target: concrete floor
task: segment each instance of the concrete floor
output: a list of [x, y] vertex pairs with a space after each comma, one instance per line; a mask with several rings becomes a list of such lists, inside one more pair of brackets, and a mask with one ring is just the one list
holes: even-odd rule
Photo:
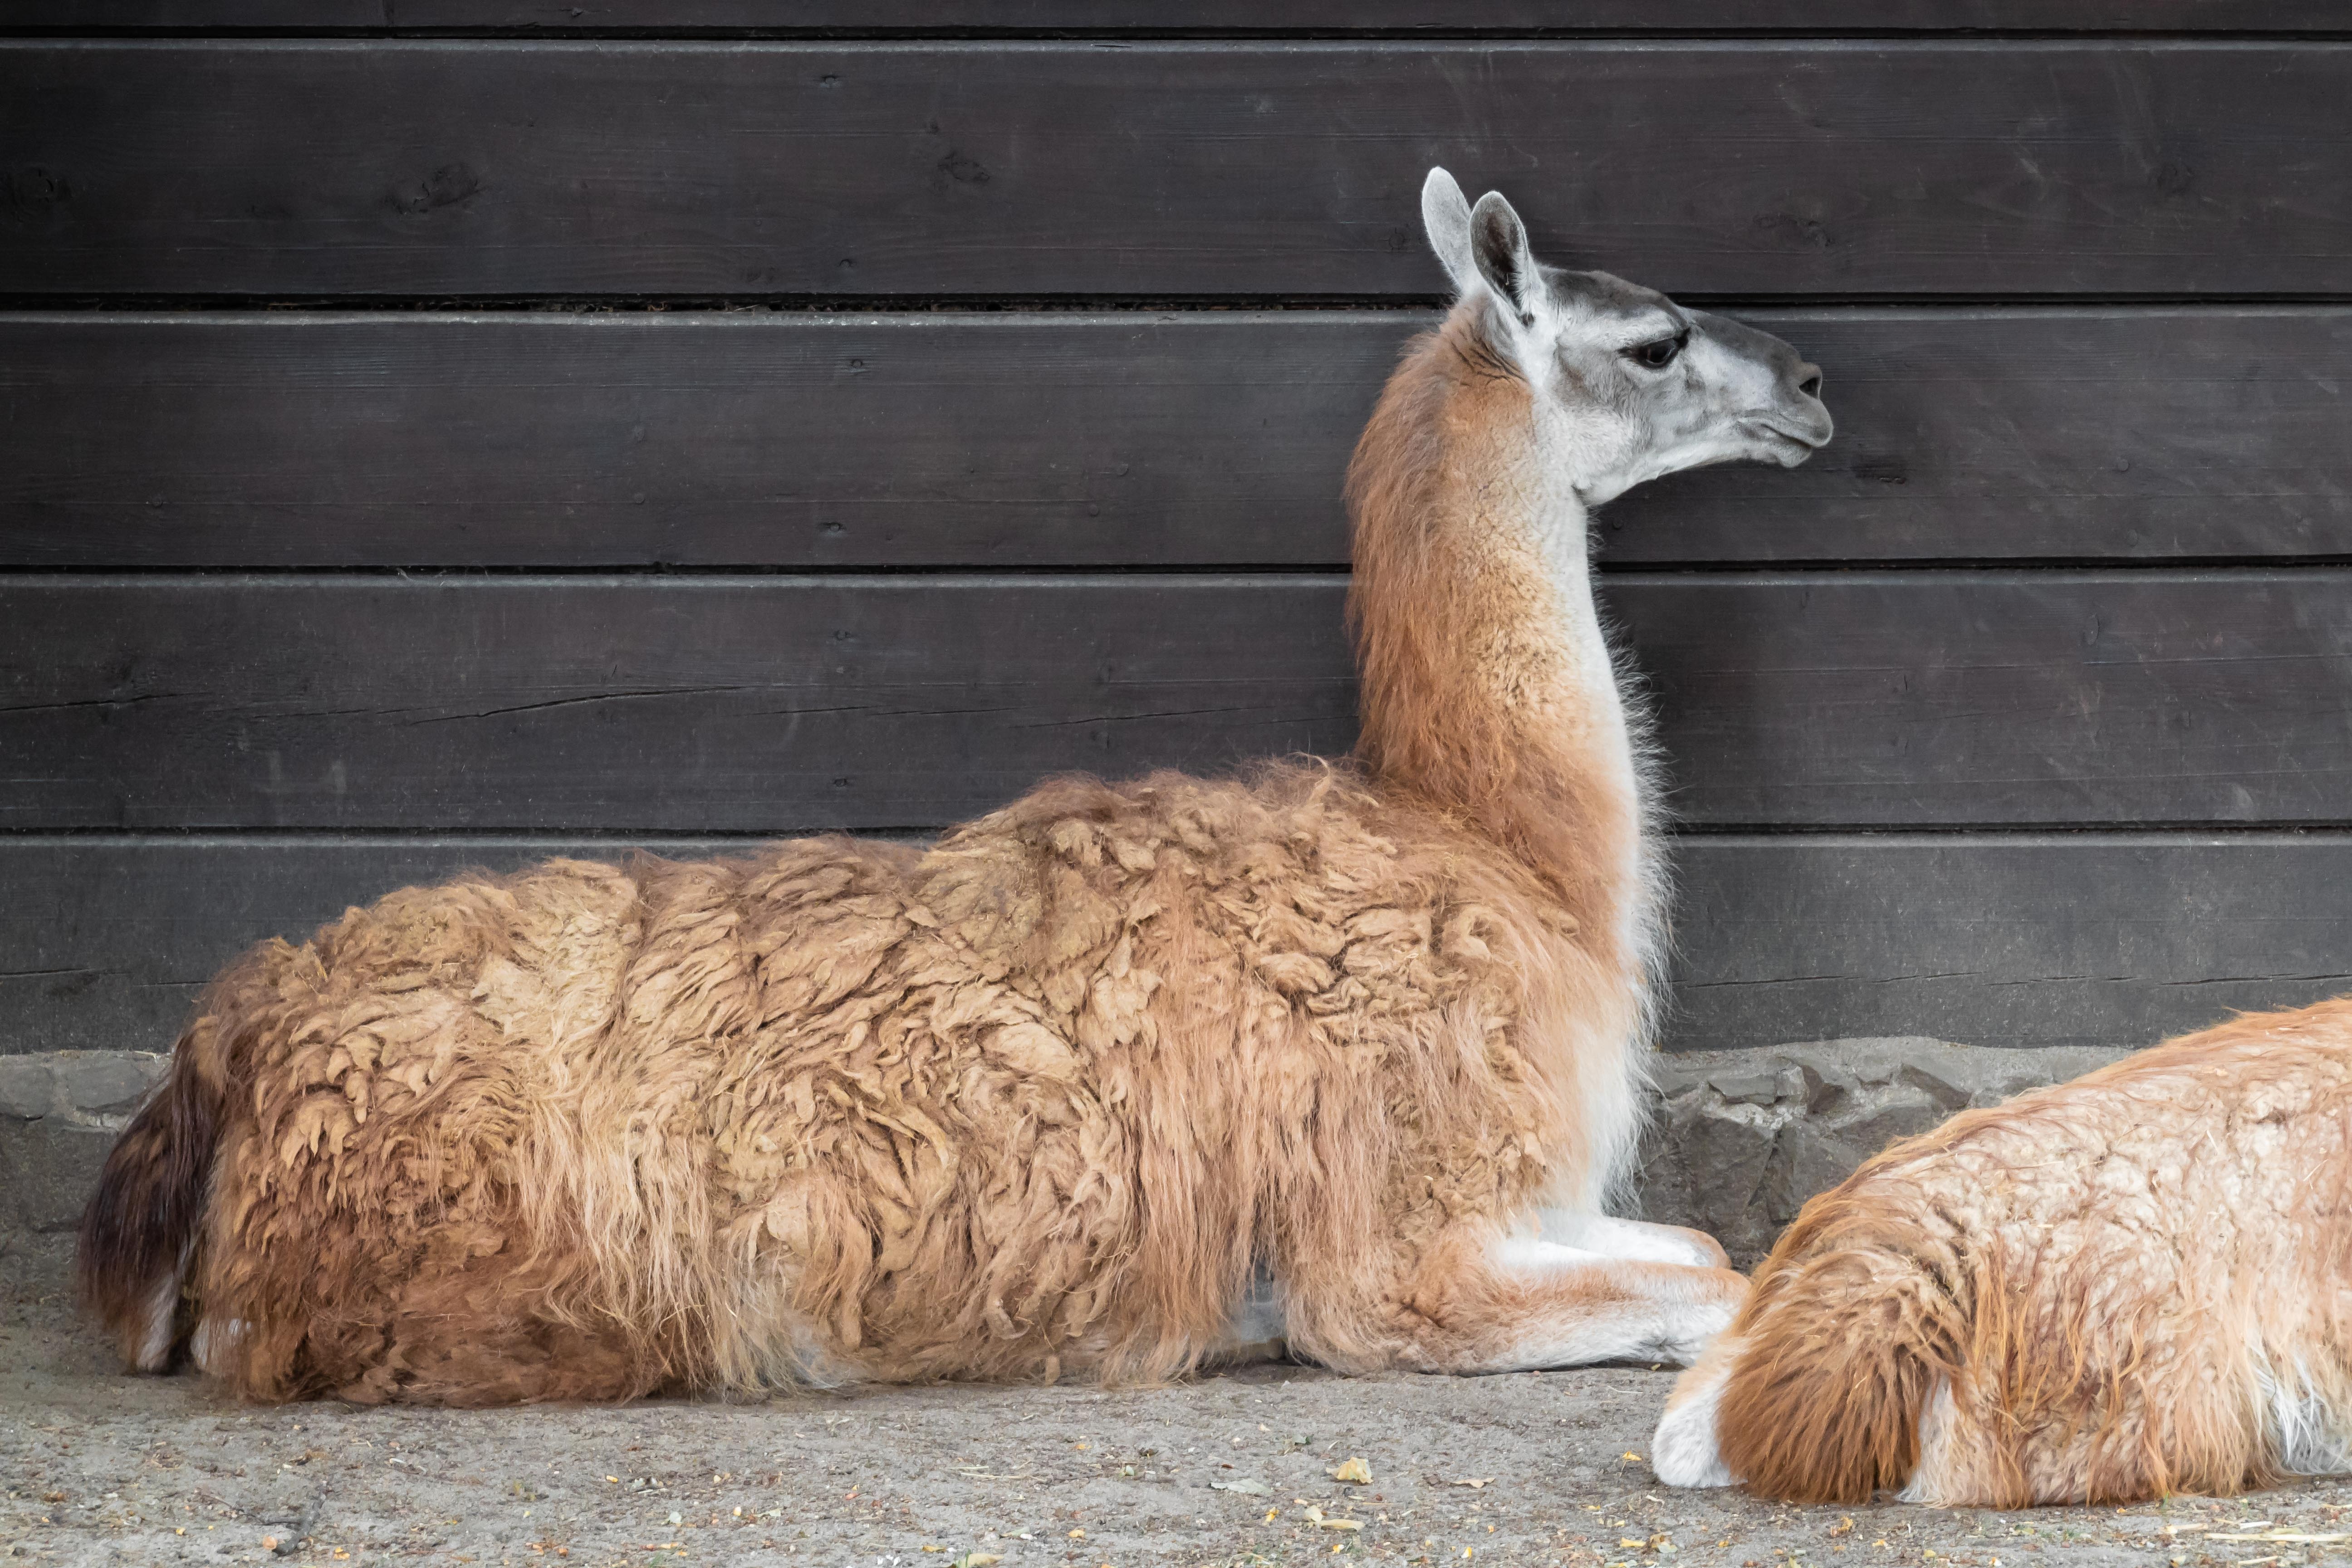
[[[1348, 1561], [1757, 1568], [2025, 1568], [2029, 1564], [2283, 1564], [2352, 1556], [2352, 1485], [2320, 1482], [2239, 1500], [2003, 1514], [1880, 1505], [1849, 1510], [1774, 1508], [1732, 1493], [1679, 1493], [1659, 1486], [1643, 1457], [1672, 1372], [1629, 1367], [1470, 1379], [1398, 1375], [1349, 1380], [1307, 1369], [1272, 1366], [1158, 1390], [948, 1387], [786, 1395], [756, 1405], [655, 1403], [622, 1408], [542, 1407], [484, 1412], [236, 1405], [194, 1377], [129, 1378], [71, 1310], [62, 1246], [44, 1240], [0, 1255], [0, 1560], [59, 1563], [180, 1563], [693, 1564], [1033, 1565], [1245, 1564]], [[1329, 1472], [1362, 1458], [1370, 1484], [1340, 1483]]]

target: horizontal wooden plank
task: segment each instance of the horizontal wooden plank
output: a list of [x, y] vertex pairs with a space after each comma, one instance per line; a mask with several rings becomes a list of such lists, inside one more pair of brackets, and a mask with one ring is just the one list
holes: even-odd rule
[[[1404, 337], [1434, 318], [1417, 312], [1210, 312], [808, 316], [772, 313], [0, 315], [0, 566], [1343, 565], [1348, 547], [1339, 493], [1347, 455]], [[1637, 492], [1605, 513], [1607, 560], [1623, 565], [1732, 562], [2352, 556], [2352, 446], [2345, 441], [2352, 310], [2319, 308], [1961, 310], [1907, 308], [1745, 311], [1824, 366], [1840, 437], [1801, 470], [1709, 469]]]
[[1473, 188], [1508, 185], [1548, 259], [1601, 265], [1670, 291], [1722, 295], [2341, 294], [2352, 214], [2341, 106], [2352, 94], [2352, 47], [2341, 44], [1975, 42], [1048, 44], [596, 43], [375, 40], [19, 42], [0, 47], [0, 132], [9, 196], [0, 213], [0, 293], [449, 296], [546, 293], [874, 297], [923, 294], [1428, 297], [1441, 280], [1419, 237], [1416, 195], [1425, 167], [1444, 161]]
[[1343, 751], [1351, 742], [1353, 689], [1339, 624], [1339, 580], [1276, 578], [441, 580], [271, 578], [215, 582], [16, 578], [0, 591], [0, 828], [182, 826], [562, 827], [767, 832], [815, 827], [938, 826], [1003, 802], [1054, 769], [1124, 773], [1166, 762], [1209, 767], [1262, 753]]
[[945, 5], [937, 0], [861, 0], [782, 4], [775, 0], [12, 0], [5, 21], [11, 28], [138, 30], [246, 29], [290, 34], [368, 29], [525, 29], [544, 33], [842, 32], [862, 34], [1120, 33], [1331, 34], [1391, 32], [1567, 34], [1594, 32], [1766, 34], [1853, 30], [1874, 34], [2028, 30], [2061, 33], [2344, 31], [2344, 16], [2332, 0], [1810, 0], [1759, 8], [1750, 0], [1295, 0], [1278, 8], [1238, 0], [1013, 0]]
[[1933, 824], [2352, 823], [2352, 573], [1937, 573], [1633, 578], [1610, 593], [1658, 700], [1676, 812], [1692, 823], [1892, 826]]
[[[931, 827], [992, 808], [1053, 770], [1123, 773], [1350, 744], [1354, 698], [1336, 576], [376, 578], [127, 579], [66, 575], [0, 579], [0, 829], [240, 827], [773, 832], [826, 827]], [[1676, 812], [1694, 824], [1730, 826], [2352, 822], [2352, 572], [1625, 574], [1608, 595], [1657, 698]]]
[[[1693, 837], [1677, 846], [1680, 950], [1667, 1045], [1699, 1049], [1842, 1037], [1922, 1035], [2000, 1047], [2141, 1043], [2215, 1020], [2231, 1009], [2299, 1005], [2351, 986], [2352, 844], [2342, 836], [2084, 835]], [[625, 849], [609, 841], [483, 839], [127, 838], [1, 839], [0, 1053], [69, 1048], [168, 1048], [199, 985], [244, 946], [272, 934], [299, 940], [349, 905], [474, 864], [507, 870], [557, 853], [617, 859]], [[751, 852], [751, 845], [667, 840], [653, 847], [667, 856]]]
[[2219, 1021], [2232, 1012], [2301, 1005], [2352, 989], [2352, 841], [2342, 834], [2226, 836], [2092, 834], [1703, 837], [1683, 842], [1672, 1045], [1694, 1050], [1821, 1038], [1919, 1034], [1986, 1046], [2138, 1045]]
[[1345, 563], [1339, 484], [1349, 452], [1402, 341], [1430, 317], [1296, 313], [805, 317], [773, 313], [315, 317], [196, 313], [170, 317], [0, 317], [0, 555], [17, 565], [935, 565]]
[[24, 0], [10, 6], [5, 24], [9, 29], [99, 33], [154, 31], [173, 33], [209, 30], [300, 33], [346, 31], [390, 26], [392, 18], [392, 0]]

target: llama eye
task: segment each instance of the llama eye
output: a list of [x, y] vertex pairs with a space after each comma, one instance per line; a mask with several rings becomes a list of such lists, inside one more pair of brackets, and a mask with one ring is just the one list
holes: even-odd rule
[[1623, 351], [1626, 356], [1650, 369], [1662, 369], [1673, 363], [1685, 346], [1689, 332], [1685, 331], [1674, 336], [1634, 346]]

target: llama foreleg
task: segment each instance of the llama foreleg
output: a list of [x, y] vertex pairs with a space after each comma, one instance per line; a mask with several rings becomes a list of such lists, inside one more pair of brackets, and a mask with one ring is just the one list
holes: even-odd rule
[[178, 1340], [178, 1325], [184, 1287], [194, 1249], [193, 1242], [182, 1247], [177, 1262], [153, 1283], [131, 1336], [135, 1343], [131, 1359], [135, 1369], [145, 1373], [167, 1372]]
[[1687, 1227], [1618, 1218], [1557, 1208], [1538, 1210], [1538, 1239], [1611, 1258], [1683, 1264], [1704, 1268], [1728, 1268], [1730, 1259], [1717, 1242], [1706, 1233]]
[[1614, 1361], [1691, 1363], [1732, 1319], [1745, 1299], [1748, 1280], [1728, 1269], [1603, 1256], [1547, 1241], [1513, 1238], [1496, 1241], [1444, 1278], [1425, 1279], [1412, 1304], [1427, 1321], [1419, 1335], [1421, 1358], [1430, 1369], [1465, 1373], [1546, 1370]]

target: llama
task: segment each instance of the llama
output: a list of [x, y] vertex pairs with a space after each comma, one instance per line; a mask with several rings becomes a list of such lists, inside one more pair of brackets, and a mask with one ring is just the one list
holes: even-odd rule
[[2288, 1012], [2243, 1016], [1895, 1144], [1802, 1210], [1760, 1268], [1738, 1320], [1676, 1384], [1653, 1446], [1657, 1474], [1675, 1486], [1732, 1485], [1790, 1501], [1857, 1503], [1887, 1488], [1916, 1502], [2001, 1508], [2063, 1502], [2125, 1503], [2178, 1491], [2222, 1496], [2293, 1476], [2352, 1470], [2352, 997]]
[[1059, 779], [922, 849], [831, 837], [707, 864], [568, 862], [395, 892], [293, 944], [266, 943], [215, 981], [179, 1044], [166, 1086], [113, 1151], [80, 1235], [83, 1289], [138, 1369], [166, 1369], [181, 1348], [244, 1396], [476, 1405], [859, 1379], [1167, 1379], [1271, 1340], [1332, 1368], [1467, 1372], [1691, 1356], [1735, 1311], [1747, 1285], [1699, 1234], [1604, 1217], [1636, 1140], [1661, 938], [1660, 886], [1636, 735], [1587, 582], [1587, 509], [1652, 476], [1739, 458], [1794, 466], [1830, 437], [1816, 371], [1782, 342], [1606, 276], [1541, 268], [1499, 194], [1471, 205], [1441, 169], [1423, 192], [1426, 226], [1460, 300], [1402, 359], [1349, 472], [1363, 725], [1353, 763], [1282, 762], [1232, 778]]

